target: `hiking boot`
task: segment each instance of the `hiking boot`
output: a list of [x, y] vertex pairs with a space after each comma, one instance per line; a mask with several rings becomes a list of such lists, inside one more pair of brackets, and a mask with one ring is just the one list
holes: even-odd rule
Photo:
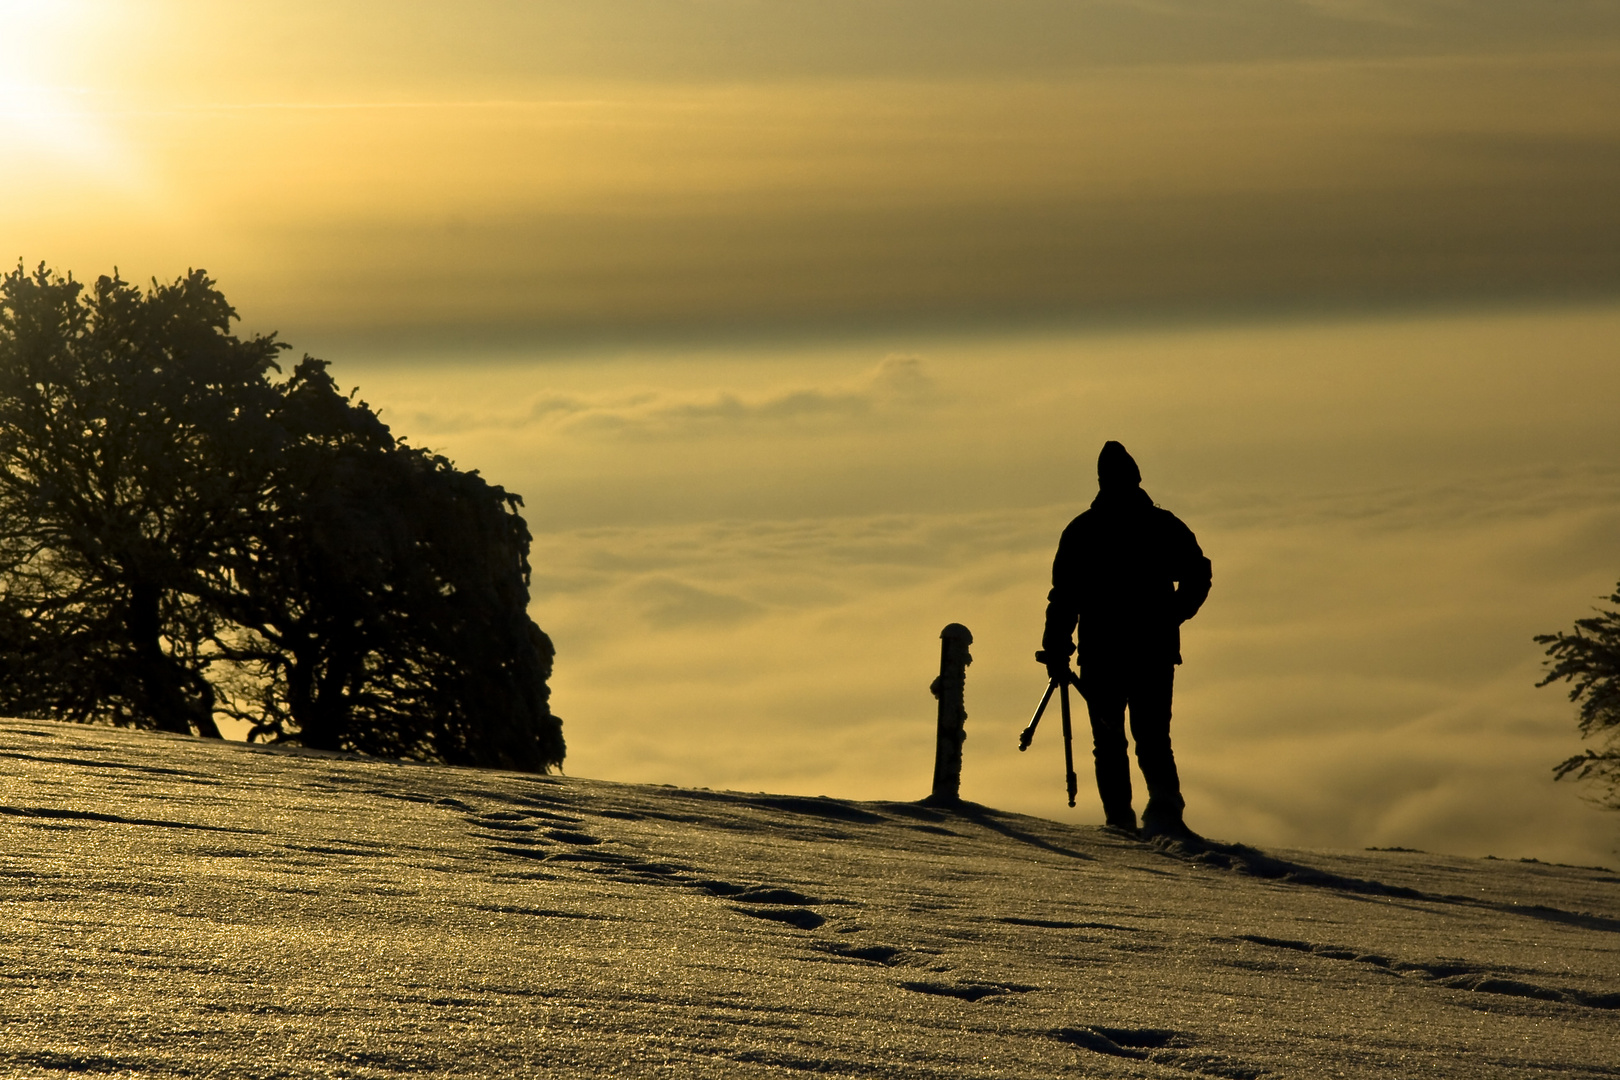
[[1124, 832], [1136, 837], [1138, 831], [1138, 825], [1136, 816], [1133, 809], [1128, 805], [1105, 808], [1105, 827]]
[[1162, 837], [1167, 839], [1188, 842], [1200, 842], [1203, 838], [1188, 828], [1180, 818], [1170, 819], [1149, 819], [1145, 817], [1140, 834], [1142, 840], [1151, 840]]

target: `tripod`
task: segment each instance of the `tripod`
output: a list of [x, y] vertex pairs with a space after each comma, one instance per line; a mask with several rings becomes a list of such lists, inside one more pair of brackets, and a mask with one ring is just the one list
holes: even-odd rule
[[[1079, 691], [1079, 678], [1065, 664], [1065, 677], [1053, 676], [1030, 722], [1020, 735], [1020, 752], [1027, 750], [1032, 742], [1036, 729], [1055, 690], [1061, 689], [1060, 699], [1064, 744], [1068, 805], [1072, 807], [1076, 805], [1077, 779], [1073, 764], [1071, 710], [1069, 688], [1071, 684]], [[1036, 661], [1046, 663], [1046, 653], [1036, 652]]]

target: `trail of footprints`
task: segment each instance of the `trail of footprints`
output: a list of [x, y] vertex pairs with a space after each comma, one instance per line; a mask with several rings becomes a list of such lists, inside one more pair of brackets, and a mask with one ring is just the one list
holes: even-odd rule
[[[582, 817], [561, 811], [567, 806], [526, 798], [512, 809], [481, 811], [451, 798], [437, 801], [463, 813], [479, 839], [489, 842], [493, 851], [538, 864], [532, 878], [553, 876], [539, 868], [571, 865], [579, 871], [610, 876], [621, 881], [694, 890], [725, 902], [734, 912], [806, 931], [817, 931], [829, 922], [816, 908], [849, 902], [813, 897], [791, 888], [762, 884], [739, 884], [707, 877], [693, 867], [620, 850], [586, 828]], [[1411, 962], [1343, 947], [1258, 935], [1243, 935], [1225, 940], [1368, 966], [1447, 989], [1603, 1009], [1620, 1009], [1620, 993], [1597, 993], [1550, 987], [1509, 976], [1513, 974], [1462, 961]], [[1148, 1063], [1185, 1073], [1236, 1080], [1257, 1080], [1267, 1070], [1198, 1049], [1194, 1034], [1167, 1029], [1086, 1025], [1049, 1029], [1046, 1036], [1081, 1051]], [[922, 977], [898, 980], [897, 987], [911, 992], [972, 1003], [1035, 991], [1038, 987], [1009, 982], [950, 977], [947, 970], [931, 966], [920, 950], [812, 936], [805, 944], [835, 962], [863, 963], [913, 971]], [[1080, 930], [1137, 934], [1139, 928], [1100, 922], [1075, 922], [1006, 916], [998, 922], [1057, 931]], [[515, 913], [590, 919], [611, 917], [534, 908], [501, 908]], [[599, 817], [634, 819], [640, 815], [612, 811]]]
[[703, 877], [692, 867], [604, 847], [604, 839], [582, 829], [583, 819], [530, 804], [522, 810], [503, 810], [480, 813], [459, 802], [454, 807], [465, 811], [479, 838], [495, 841], [490, 850], [506, 855], [547, 864], [576, 864], [578, 869], [635, 883], [688, 888], [733, 901], [733, 910], [761, 919], [784, 923], [803, 930], [814, 930], [825, 924], [826, 918], [811, 908], [840, 901], [824, 901], [787, 888], [762, 885], [741, 885]]
[[1113, 1056], [1147, 1061], [1186, 1072], [1232, 1080], [1256, 1080], [1266, 1074], [1266, 1070], [1234, 1061], [1222, 1055], [1201, 1052], [1193, 1049], [1196, 1040], [1188, 1033], [1156, 1028], [1126, 1028], [1096, 1025], [1057, 1029], [1049, 1033], [1054, 1038], [1082, 1049]]
[[[808, 931], [820, 930], [828, 921], [814, 907], [850, 902], [817, 898], [789, 888], [759, 884], [743, 885], [705, 877], [691, 867], [603, 847], [605, 839], [583, 830], [583, 818], [553, 811], [526, 799], [524, 809], [481, 812], [456, 800], [439, 800], [464, 812], [480, 838], [493, 841], [491, 851], [546, 864], [575, 864], [579, 870], [637, 883], [692, 889], [726, 901], [738, 913]], [[1197, 1039], [1189, 1033], [1165, 1029], [1090, 1025], [1052, 1029], [1044, 1034], [1079, 1050], [1148, 1062], [1188, 1073], [1231, 1080], [1258, 1080], [1265, 1070], [1194, 1049]], [[902, 990], [970, 1002], [1037, 991], [1039, 986], [979, 979], [909, 979], [896, 983]], [[812, 937], [808, 947], [840, 961], [868, 963], [888, 967], [926, 967], [918, 953], [888, 945]], [[1007, 916], [995, 921], [1013, 925], [1058, 930], [1095, 930], [1135, 934], [1139, 928], [1100, 922], [1075, 922]], [[499, 907], [501, 912], [600, 920], [606, 916], [541, 909]], [[599, 816], [634, 819], [639, 815], [611, 812]]]
[[[815, 909], [849, 901], [817, 898], [787, 887], [729, 882], [708, 877], [693, 867], [620, 850], [607, 838], [588, 832], [585, 821], [562, 802], [501, 796], [513, 808], [481, 811], [455, 798], [425, 799], [459, 812], [491, 850], [534, 865], [516, 876], [543, 880], [565, 866], [627, 882], [693, 890], [722, 901], [734, 912], [810, 932], [822, 929], [829, 919]], [[1367, 966], [1443, 989], [1607, 1010], [1620, 1009], [1620, 994], [1556, 988], [1512, 977], [1533, 972], [1504, 971], [1460, 960], [1406, 961], [1347, 947], [1251, 934], [1218, 940]], [[1183, 1073], [1234, 1080], [1255, 1080], [1268, 1074], [1264, 1069], [1198, 1048], [1196, 1035], [1171, 1029], [1086, 1025], [1054, 1028], [1043, 1034], [1078, 1051], [1149, 1063]], [[906, 991], [972, 1004], [1035, 991], [1038, 987], [1009, 982], [950, 977], [949, 970], [933, 965], [923, 950], [816, 936], [806, 939], [807, 947], [834, 962], [865, 963], [917, 974], [894, 984]], [[1285, 877], [1311, 886], [1324, 884], [1352, 892], [1407, 892], [1377, 883], [1334, 878], [1236, 846], [1223, 846], [1215, 858], [1203, 849], [1166, 853], [1266, 877]], [[1140, 934], [1140, 928], [1102, 922], [1076, 922], [1005, 915], [997, 921], [1011, 925], [1057, 931], [1090, 930], [1113, 934]], [[503, 913], [590, 920], [611, 919], [612, 915], [523, 907], [480, 907]], [[643, 815], [609, 809], [596, 817], [635, 820]], [[1253, 962], [1233, 959], [1238, 966], [1257, 966]], [[1114, 948], [1134, 948], [1120, 941]]]
[[1240, 935], [1234, 940], [1341, 961], [1363, 964], [1387, 971], [1394, 975], [1417, 979], [1450, 989], [1561, 1003], [1605, 1010], [1620, 1009], [1620, 992], [1594, 993], [1573, 989], [1559, 989], [1511, 978], [1502, 970], [1473, 964], [1463, 960], [1444, 960], [1428, 962], [1405, 961], [1349, 948], [1257, 935]]

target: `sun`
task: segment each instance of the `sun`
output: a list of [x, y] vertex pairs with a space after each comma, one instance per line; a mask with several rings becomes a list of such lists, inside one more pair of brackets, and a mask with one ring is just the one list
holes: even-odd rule
[[64, 50], [71, 47], [74, 31], [82, 28], [91, 12], [82, 0], [0, 0], [0, 78], [10, 78], [21, 74], [42, 75], [64, 58]]
[[0, 155], [15, 163], [51, 161], [92, 167], [106, 165], [115, 157], [111, 142], [86, 103], [84, 88], [74, 86], [70, 73], [76, 47], [83, 47], [83, 31], [95, 22], [93, 5], [79, 0], [0, 0]]

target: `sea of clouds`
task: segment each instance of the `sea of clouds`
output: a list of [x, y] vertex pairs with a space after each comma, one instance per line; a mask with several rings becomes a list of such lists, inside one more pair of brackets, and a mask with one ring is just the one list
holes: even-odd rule
[[554, 705], [566, 722], [571, 773], [626, 780], [890, 799], [927, 793], [939, 628], [958, 620], [975, 632], [963, 794], [992, 805], [1085, 821], [1101, 818], [1091, 796], [1066, 809], [1055, 717], [1026, 755], [1014, 747], [1045, 682], [1034, 662], [1056, 536], [1094, 494], [1093, 461], [1103, 440], [1118, 437], [1139, 457], [1147, 491], [1192, 526], [1216, 566], [1213, 595], [1185, 632], [1174, 729], [1193, 826], [1213, 835], [1263, 844], [1406, 847], [1583, 862], [1613, 861], [1617, 823], [1551, 777], [1551, 765], [1578, 750], [1573, 708], [1558, 689], [1539, 689], [1539, 633], [1565, 628], [1612, 591], [1620, 570], [1620, 468], [1608, 406], [1620, 391], [1612, 359], [1620, 313], [1609, 307], [1091, 332], [1080, 331], [655, 350], [541, 359], [510, 355], [411, 365], [372, 359], [339, 366], [403, 433], [523, 494], [536, 536], [533, 614], [559, 645]]

